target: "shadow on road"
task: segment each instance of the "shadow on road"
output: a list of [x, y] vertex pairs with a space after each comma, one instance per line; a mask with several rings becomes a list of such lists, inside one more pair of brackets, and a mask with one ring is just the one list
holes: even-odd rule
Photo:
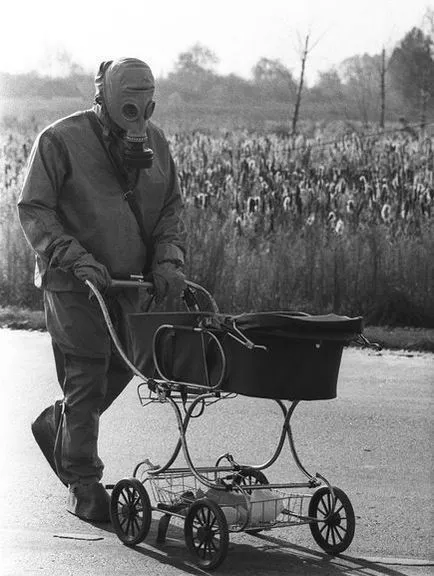
[[[348, 576], [403, 576], [405, 572], [390, 566], [348, 555], [330, 556], [320, 551], [294, 544], [275, 536], [261, 533], [254, 536], [243, 533], [231, 535], [228, 554], [224, 562], [215, 573], [219, 574], [243, 576], [255, 574], [255, 576], [268, 575], [279, 573], [292, 574], [299, 576], [307, 575]], [[167, 565], [195, 576], [209, 573], [196, 565], [185, 544], [183, 530], [180, 526], [170, 524], [166, 541], [162, 543], [157, 543], [158, 521], [153, 520], [151, 530], [144, 542], [139, 545], [129, 549], [131, 554], [140, 554], [158, 561], [162, 566]], [[114, 528], [109, 524], [95, 524], [98, 528], [114, 534]]]

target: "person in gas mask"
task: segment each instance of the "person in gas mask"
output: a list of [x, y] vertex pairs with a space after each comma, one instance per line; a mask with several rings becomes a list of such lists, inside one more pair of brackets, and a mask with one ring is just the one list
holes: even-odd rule
[[110, 313], [122, 335], [122, 320], [127, 312], [140, 310], [139, 289], [110, 290], [111, 278], [138, 274], [151, 275], [156, 302], [178, 296], [185, 287], [184, 268], [185, 234], [180, 215], [182, 204], [176, 170], [164, 133], [150, 121], [154, 108], [154, 78], [148, 64], [133, 58], [123, 58], [101, 64], [95, 80], [96, 93], [93, 107], [62, 119], [49, 126], [39, 134], [33, 147], [18, 205], [19, 218], [26, 238], [36, 254], [35, 283], [43, 292], [47, 328], [51, 336], [58, 379], [63, 391], [63, 399], [43, 411], [32, 424], [32, 432], [40, 448], [60, 480], [68, 487], [67, 510], [81, 518], [92, 521], [109, 521], [109, 496], [101, 482], [103, 466], [97, 449], [99, 418], [126, 386], [132, 375], [112, 349], [107, 329], [97, 301], [89, 296], [88, 280], [105, 293]]

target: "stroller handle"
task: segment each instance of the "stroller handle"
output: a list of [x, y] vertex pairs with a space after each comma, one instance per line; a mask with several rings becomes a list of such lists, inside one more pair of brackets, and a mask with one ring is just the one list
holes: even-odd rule
[[[102, 312], [109, 332], [113, 342], [123, 360], [136, 376], [140, 377], [145, 383], [148, 380], [130, 361], [124, 351], [115, 329], [111, 320], [110, 315], [102, 295], [96, 286], [87, 279], [85, 283], [96, 298], [100, 306]], [[203, 293], [208, 299], [214, 313], [219, 313], [217, 304], [211, 294], [203, 287], [193, 282], [186, 280], [187, 287], [184, 291], [184, 298], [188, 306], [190, 302], [190, 305], [199, 311], [197, 304], [194, 300], [189, 300], [188, 295], [188, 290], [192, 291], [197, 290]], [[142, 287], [152, 289], [154, 285], [150, 282], [145, 282], [143, 277], [135, 277], [127, 280], [112, 279], [112, 286], [120, 288], [123, 287]]]
[[132, 275], [127, 278], [119, 278], [113, 277], [111, 281], [111, 287], [116, 288], [129, 288], [136, 287], [140, 288], [153, 289], [153, 283], [145, 280], [144, 275]]
[[[184, 298], [190, 309], [197, 309], [194, 298], [194, 293], [199, 291], [203, 295], [215, 314], [219, 312], [218, 306], [213, 296], [202, 286], [189, 280], [185, 280], [186, 288], [184, 291]], [[114, 288], [138, 288], [145, 289], [152, 294], [153, 290], [153, 282], [147, 281], [143, 275], [132, 275], [128, 278], [112, 278], [111, 287]]]

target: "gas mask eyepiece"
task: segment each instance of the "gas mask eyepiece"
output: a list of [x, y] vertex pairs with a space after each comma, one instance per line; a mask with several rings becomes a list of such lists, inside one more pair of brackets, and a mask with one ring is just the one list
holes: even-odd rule
[[[143, 110], [142, 102], [137, 103], [130, 98], [125, 102], [123, 104], [121, 110], [121, 114], [124, 120], [124, 124], [127, 123], [136, 123], [139, 125], [144, 120], [145, 122], [150, 119], [154, 111], [155, 107], [155, 100], [149, 100]], [[142, 121], [141, 115], [144, 117]], [[126, 124], [127, 130], [128, 128], [128, 124]]]

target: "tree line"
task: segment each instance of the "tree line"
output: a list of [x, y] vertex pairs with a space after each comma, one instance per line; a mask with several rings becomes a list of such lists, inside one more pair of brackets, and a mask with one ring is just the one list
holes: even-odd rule
[[[178, 56], [172, 71], [158, 81], [158, 104], [160, 109], [177, 113], [192, 107], [203, 107], [220, 111], [239, 110], [255, 112], [255, 119], [273, 109], [279, 112], [278, 116], [286, 118], [289, 131], [296, 132], [298, 118], [360, 121], [366, 125], [375, 123], [384, 128], [385, 121], [392, 122], [404, 118], [411, 123], [417, 123], [424, 127], [434, 116], [434, 11], [428, 9], [426, 17], [429, 26], [423, 30], [414, 26], [388, 54], [386, 49], [375, 55], [356, 55], [343, 61], [340, 65], [322, 73], [314, 85], [308, 86], [304, 79], [305, 70], [309, 65], [309, 36], [300, 55], [300, 71], [291, 71], [278, 59], [261, 58], [252, 69], [252, 78], [246, 79], [233, 74], [221, 75], [216, 72], [218, 56], [204, 45], [196, 44]], [[62, 77], [41, 76], [34, 72], [20, 75], [0, 73], [0, 84], [3, 97], [44, 99], [63, 98], [79, 98], [87, 102], [92, 101], [94, 91], [93, 74], [86, 74], [67, 52], [57, 55], [68, 74]]]

